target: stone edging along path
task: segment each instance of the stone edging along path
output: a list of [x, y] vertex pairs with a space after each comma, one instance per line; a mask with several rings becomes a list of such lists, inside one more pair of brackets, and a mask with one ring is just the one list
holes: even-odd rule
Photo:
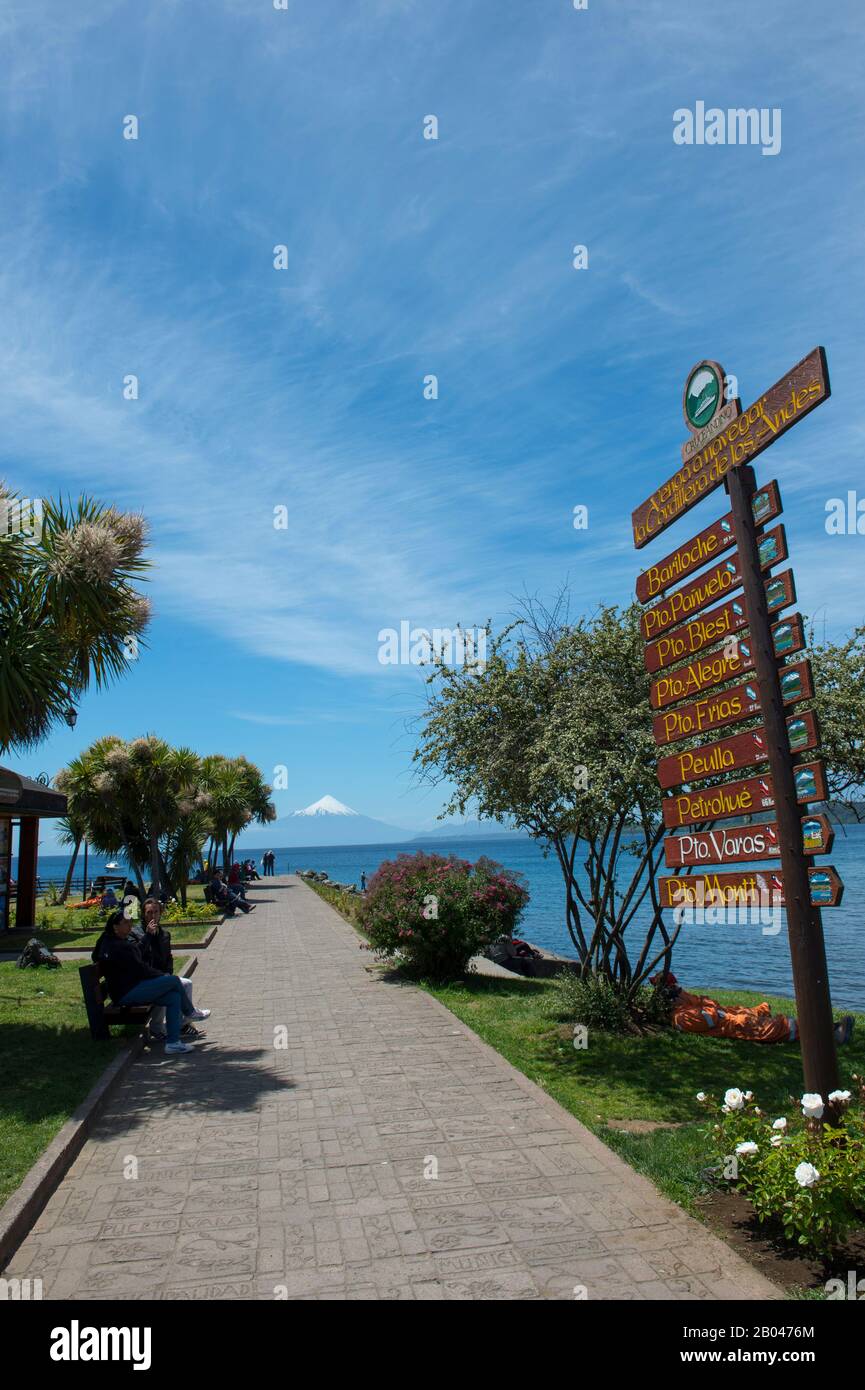
[[[9, 1266], [7, 1277], [41, 1277], [46, 1299], [273, 1299], [562, 1300], [773, 1300], [781, 1292], [714, 1235], [677, 1207], [430, 995], [370, 970], [357, 936], [336, 911], [291, 875], [262, 884], [254, 920], [227, 923], [200, 961], [196, 996], [213, 1009], [204, 1043], [179, 1059], [141, 1056], [113, 1089], [80, 1152]], [[123, 1170], [134, 1156], [137, 1182]]]
[[[100, 1112], [144, 1048], [144, 1032], [131, 1039], [128, 1047], [113, 1058], [100, 1077], [29, 1171], [20, 1185], [0, 1208], [0, 1272], [4, 1269], [41, 1214], [82, 1148]], [[193, 956], [184, 966], [186, 979], [192, 976], [198, 966], [198, 958]]]

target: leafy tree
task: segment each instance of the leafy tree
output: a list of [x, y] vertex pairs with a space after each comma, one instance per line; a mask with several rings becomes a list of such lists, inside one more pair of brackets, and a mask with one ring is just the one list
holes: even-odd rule
[[858, 822], [865, 819], [862, 799], [865, 794], [865, 626], [860, 626], [842, 643], [815, 643], [811, 632], [810, 652], [815, 688], [814, 707], [817, 713], [820, 732], [820, 752], [826, 766], [828, 788], [831, 800], [847, 808]]
[[660, 965], [668, 969], [679, 926], [667, 930], [655, 885], [662, 858], [663, 826], [649, 695], [650, 679], [644, 667], [639, 604], [625, 610], [603, 607], [593, 619], [568, 624], [560, 602], [550, 613], [530, 603], [523, 619], [496, 637], [487, 627], [487, 659], [453, 667], [434, 661], [415, 759], [423, 776], [454, 788], [443, 815], [475, 806], [482, 817], [512, 821], [543, 843], [557, 858], [565, 885], [565, 919], [582, 975], [607, 978], [631, 1005], [638, 999], [642, 982]]
[[[63, 717], [93, 682], [100, 688], [129, 670], [129, 640], [139, 638], [149, 622], [149, 604], [131, 582], [148, 567], [144, 554], [146, 531], [144, 519], [83, 497], [75, 505], [45, 501], [40, 534], [31, 537], [15, 532], [0, 539], [0, 750], [33, 746]], [[0, 486], [0, 508], [14, 507], [17, 500]]]

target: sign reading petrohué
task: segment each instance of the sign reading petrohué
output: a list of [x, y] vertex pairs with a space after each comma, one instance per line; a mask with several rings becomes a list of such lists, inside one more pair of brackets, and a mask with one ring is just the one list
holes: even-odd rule
[[[776, 483], [759, 490], [750, 461], [831, 394], [824, 351], [817, 347], [743, 413], [732, 395], [732, 381], [711, 358], [697, 363], [685, 381], [683, 411], [690, 438], [682, 449], [682, 468], [632, 514], [633, 544], [643, 547], [724, 481], [731, 510], [638, 576], [637, 597], [647, 606], [641, 618], [646, 671], [657, 674], [649, 686], [655, 743], [681, 745], [657, 761], [662, 797], [665, 861], [676, 877], [659, 876], [656, 885], [660, 906], [691, 910], [719, 909], [724, 921], [730, 908], [753, 905], [786, 910], [806, 1090], [830, 1097], [839, 1084], [820, 908], [839, 905], [844, 887], [833, 868], [809, 866], [809, 857], [829, 852], [833, 834], [826, 818], [808, 807], [829, 797], [823, 762], [795, 762], [796, 756], [820, 746], [815, 712], [784, 708], [814, 698], [810, 662], [789, 663], [787, 658], [805, 647], [800, 614], [772, 622], [772, 615], [796, 601], [792, 571], [772, 572], [788, 556], [784, 526], [763, 529], [782, 512]], [[778, 871], [746, 867], [773, 857], [782, 861]], [[745, 719], [754, 723], [743, 732], [711, 738]], [[710, 865], [739, 864], [736, 872], [709, 872]], [[752, 769], [743, 780], [728, 780], [738, 769]]]
[[[632, 513], [633, 543], [639, 549], [665, 529], [722, 482], [730, 468], [753, 460], [767, 447], [830, 395], [830, 388], [824, 350], [818, 346], [755, 402], [712, 437], [666, 482]], [[722, 392], [715, 393], [707, 382], [702, 400], [700, 391], [694, 392], [694, 378], [701, 369], [707, 369], [710, 364], [702, 362], [689, 376], [685, 391], [694, 394], [693, 415], [685, 415], [694, 430], [693, 416], [704, 413], [707, 426], [713, 422], [723, 405]], [[713, 414], [707, 412], [712, 398], [716, 401]]]

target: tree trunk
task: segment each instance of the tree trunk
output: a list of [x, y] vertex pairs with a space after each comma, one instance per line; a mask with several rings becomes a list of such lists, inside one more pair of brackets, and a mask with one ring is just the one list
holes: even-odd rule
[[78, 854], [83, 839], [78, 838], [75, 842], [70, 864], [68, 868], [64, 885], [59, 900], [61, 904], [65, 904], [71, 889], [71, 885]]

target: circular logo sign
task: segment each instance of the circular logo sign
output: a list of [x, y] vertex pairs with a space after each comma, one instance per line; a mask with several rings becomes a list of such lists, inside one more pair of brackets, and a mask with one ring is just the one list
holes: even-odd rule
[[684, 417], [688, 428], [695, 433], [705, 428], [715, 417], [723, 406], [724, 381], [725, 375], [722, 367], [716, 361], [704, 360], [694, 367], [687, 378], [683, 400]]

